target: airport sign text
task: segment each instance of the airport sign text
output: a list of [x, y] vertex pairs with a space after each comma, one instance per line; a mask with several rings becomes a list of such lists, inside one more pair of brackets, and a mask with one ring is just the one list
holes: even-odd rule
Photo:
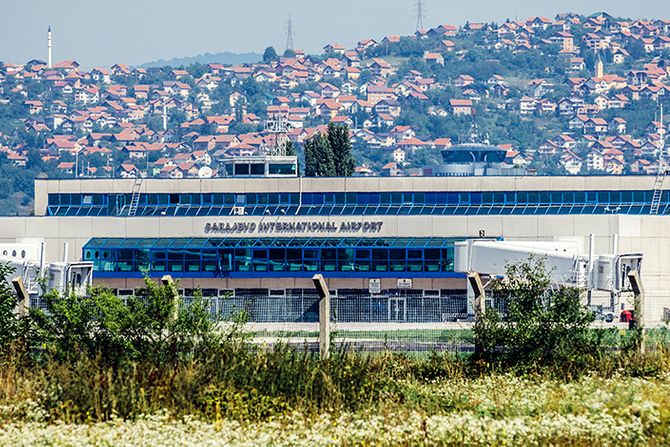
[[204, 233], [210, 234], [271, 233], [380, 233], [383, 223], [382, 221], [375, 222], [346, 221], [339, 223], [333, 222], [311, 221], [305, 222], [207, 222], [204, 227]]

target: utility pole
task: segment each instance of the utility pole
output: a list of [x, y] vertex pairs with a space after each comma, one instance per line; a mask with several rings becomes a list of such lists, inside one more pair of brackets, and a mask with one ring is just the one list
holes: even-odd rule
[[665, 155], [665, 129], [663, 121], [663, 107], [661, 103], [660, 112], [660, 121], [658, 129], [659, 136], [658, 145], [658, 157], [657, 161], [658, 165], [658, 170], [653, 189], [653, 194], [650, 206], [650, 214], [658, 214], [663, 194], [663, 188], [665, 179], [668, 173], [668, 163], [667, 158]]
[[424, 18], [424, 9], [423, 0], [417, 0], [416, 11], [416, 31], [423, 30], [424, 28], [423, 20]]
[[645, 306], [645, 301], [644, 290], [638, 270], [630, 270], [627, 274], [630, 284], [634, 294], [634, 317], [636, 336], [635, 342], [638, 353], [643, 354], [645, 353], [645, 320], [644, 316]]
[[289, 14], [288, 20], [286, 26], [286, 50], [294, 50], [293, 31], [292, 19], [290, 15]]
[[665, 156], [665, 128], [663, 110], [663, 105], [661, 102], [660, 107], [660, 113], [659, 124], [660, 124], [658, 132], [659, 134], [659, 153], [661, 157]]
[[162, 112], [162, 123], [163, 131], [166, 132], [167, 130], [167, 101], [165, 97], [163, 97]]

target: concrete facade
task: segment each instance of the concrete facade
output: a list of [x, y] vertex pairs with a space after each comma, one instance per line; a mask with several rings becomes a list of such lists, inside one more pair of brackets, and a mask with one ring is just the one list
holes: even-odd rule
[[[619, 235], [619, 252], [640, 252], [644, 254], [642, 277], [648, 297], [648, 315], [652, 320], [661, 318], [664, 307], [670, 307], [670, 216], [656, 215], [595, 214], [450, 216], [444, 215], [291, 216], [139, 217], [47, 217], [48, 193], [116, 193], [127, 194], [132, 191], [134, 180], [36, 180], [35, 217], [0, 217], [0, 242], [8, 242], [25, 238], [45, 239], [47, 259], [62, 259], [64, 242], [68, 242], [68, 260], [80, 260], [83, 246], [93, 237], [142, 238], [223, 237], [206, 232], [207, 223], [256, 223], [332, 222], [339, 228], [344, 222], [381, 223], [380, 230], [368, 234], [360, 232], [349, 234], [339, 233], [274, 231], [227, 234], [226, 237], [439, 237], [474, 238], [482, 235], [510, 240], [549, 240], [562, 237], [580, 238], [587, 248], [589, 234], [595, 234], [596, 253], [605, 253], [611, 250], [614, 233]], [[601, 190], [651, 190], [655, 181], [653, 177], [477, 177], [455, 178], [426, 177], [406, 178], [260, 179], [225, 179], [143, 180], [141, 193], [275, 192], [420, 191], [502, 191]], [[265, 278], [182, 280], [183, 287], [210, 287], [223, 289], [236, 287], [259, 288], [311, 288], [310, 281], [303, 278]], [[448, 279], [416, 278], [414, 288], [461, 288], [462, 279]], [[367, 288], [367, 280], [363, 278], [333, 278], [331, 288]], [[107, 281], [115, 288], [129, 288], [138, 286], [142, 281], [135, 279], [116, 279]], [[385, 278], [382, 287], [391, 287], [392, 279]]]

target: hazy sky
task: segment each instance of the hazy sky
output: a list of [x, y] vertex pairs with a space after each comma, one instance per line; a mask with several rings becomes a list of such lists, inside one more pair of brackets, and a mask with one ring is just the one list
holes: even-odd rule
[[[289, 14], [293, 17], [295, 46], [310, 52], [318, 52], [326, 42], [337, 42], [350, 46], [365, 37], [380, 38], [389, 34], [408, 34], [414, 31], [416, 0], [191, 0], [178, 2], [169, 0], [110, 0], [105, 2], [96, 0], [2, 0], [0, 20], [0, 60], [19, 63], [35, 58], [46, 60], [46, 29], [51, 24], [54, 37], [54, 60], [75, 59], [85, 67], [118, 63], [138, 64], [152, 60], [226, 51], [241, 52], [260, 52], [270, 44], [280, 51], [284, 51], [286, 22]], [[538, 0], [482, 1], [424, 0], [426, 28], [443, 23], [458, 25], [467, 21], [502, 21], [506, 18], [523, 18], [536, 15], [554, 16], [558, 12], [571, 11], [587, 14], [600, 11], [623, 17], [670, 17], [670, 3], [666, 0]]]

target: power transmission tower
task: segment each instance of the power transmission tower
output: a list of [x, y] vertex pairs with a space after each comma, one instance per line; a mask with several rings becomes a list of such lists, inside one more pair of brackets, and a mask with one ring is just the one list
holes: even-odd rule
[[423, 0], [417, 0], [416, 11], [416, 29], [417, 31], [425, 29], [424, 28], [423, 20], [424, 18], [424, 14], [425, 10], [424, 9]]
[[292, 19], [290, 15], [289, 16], [286, 27], [286, 50], [293, 50], [294, 48], [293, 35], [293, 30]]

